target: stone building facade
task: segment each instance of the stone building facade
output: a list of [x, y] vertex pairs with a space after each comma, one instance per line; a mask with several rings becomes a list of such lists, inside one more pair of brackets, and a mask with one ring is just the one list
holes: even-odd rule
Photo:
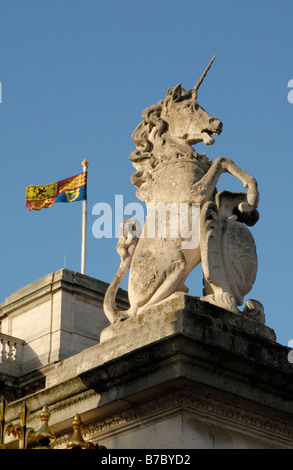
[[[277, 343], [274, 331], [261, 322], [244, 315], [235, 314], [186, 294], [175, 294], [158, 305], [147, 308], [134, 318], [110, 325], [103, 311], [103, 301], [107, 284], [87, 276], [62, 269], [24, 287], [6, 299], [0, 307], [1, 330], [0, 337], [0, 392], [9, 402], [7, 420], [17, 422], [19, 408], [24, 399], [30, 411], [30, 426], [38, 428], [42, 407], [47, 404], [51, 414], [50, 425], [57, 438], [52, 445], [56, 449], [65, 448], [72, 430], [72, 420], [78, 412], [83, 420], [83, 437], [87, 440], [114, 449], [208, 449], [237, 448], [252, 449], [293, 448], [293, 366], [288, 360], [289, 349]], [[120, 290], [117, 299], [118, 308], [128, 308], [127, 292]], [[11, 435], [7, 440], [7, 445], [13, 448], [18, 444]]]

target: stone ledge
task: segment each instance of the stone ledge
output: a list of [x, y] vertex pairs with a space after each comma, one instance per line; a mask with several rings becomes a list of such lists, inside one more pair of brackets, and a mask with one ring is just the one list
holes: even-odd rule
[[254, 336], [259, 336], [264, 337], [272, 341], [276, 341], [276, 336], [274, 331], [262, 323], [255, 320], [248, 315], [232, 313], [228, 311], [192, 296], [182, 293], [175, 293], [165, 300], [155, 305], [149, 307], [145, 307], [137, 316], [112, 325], [102, 331], [100, 339], [101, 342], [114, 337], [126, 333], [135, 328], [139, 328], [143, 324], [148, 324], [153, 323], [163, 316], [173, 315], [172, 313], [184, 311], [186, 313], [197, 315], [205, 316], [211, 319], [214, 323], [219, 322], [230, 326]]
[[[197, 377], [215, 387], [228, 390], [255, 399], [271, 401], [273, 394], [284, 399], [280, 405], [288, 409], [285, 398], [291, 402], [293, 395], [293, 367], [287, 360], [288, 349], [275, 342], [272, 330], [265, 326], [210, 305], [189, 296], [184, 295], [175, 297], [164, 302], [160, 306], [150, 308], [137, 317], [107, 328], [102, 332], [100, 344], [87, 349], [72, 357], [57, 363], [46, 377], [46, 388], [80, 377], [88, 386], [102, 391], [116, 389], [119, 382], [120, 396], [128, 392], [122, 385], [139, 379], [141, 375], [155, 376], [155, 371], [165, 367], [166, 376], [170, 373], [170, 378], [183, 373], [190, 377]], [[253, 391], [254, 385], [263, 389], [263, 397], [259, 393], [257, 399]]]

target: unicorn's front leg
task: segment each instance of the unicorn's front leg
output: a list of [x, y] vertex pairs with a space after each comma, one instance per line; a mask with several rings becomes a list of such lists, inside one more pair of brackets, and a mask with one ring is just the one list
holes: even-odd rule
[[219, 178], [221, 174], [227, 171], [227, 165], [228, 163], [226, 157], [218, 157], [213, 163], [203, 177], [192, 186], [191, 192], [194, 196], [194, 200], [199, 203], [202, 204], [207, 201], [211, 199], [216, 188]]
[[223, 172], [227, 172], [239, 179], [243, 182], [244, 187], [248, 189], [246, 195], [248, 204], [253, 208], [257, 208], [259, 200], [259, 194], [257, 186], [257, 181], [250, 175], [241, 169], [231, 160], [227, 158], [221, 157], [219, 158], [223, 158], [222, 164], [222, 168]]
[[231, 160], [225, 157], [218, 157], [214, 162], [208, 171], [201, 179], [201, 180], [194, 184], [191, 191], [197, 196], [198, 202], [203, 203], [211, 199], [217, 183], [221, 174], [227, 172], [239, 179], [243, 184], [245, 188], [248, 188], [247, 195], [247, 202], [251, 209], [258, 207], [259, 196], [256, 179], [241, 169]]

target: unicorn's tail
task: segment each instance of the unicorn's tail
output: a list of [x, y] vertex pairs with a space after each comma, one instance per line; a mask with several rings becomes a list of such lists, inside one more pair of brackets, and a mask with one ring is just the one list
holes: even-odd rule
[[125, 320], [128, 316], [128, 310], [118, 310], [116, 304], [116, 295], [122, 281], [129, 269], [132, 257], [141, 233], [141, 227], [138, 221], [133, 218], [125, 219], [119, 228], [119, 240], [117, 246], [117, 252], [119, 253], [121, 260], [119, 268], [112, 282], [109, 286], [106, 292], [103, 305], [104, 311], [111, 324], [119, 320]]

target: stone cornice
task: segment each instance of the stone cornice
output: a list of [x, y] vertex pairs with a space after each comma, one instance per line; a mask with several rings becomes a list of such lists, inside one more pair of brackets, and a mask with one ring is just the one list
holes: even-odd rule
[[[196, 419], [228, 429], [257, 439], [273, 447], [280, 448], [291, 448], [293, 439], [293, 426], [281, 420], [271, 418], [266, 415], [228, 403], [187, 390], [174, 392], [132, 407], [110, 414], [106, 417], [83, 425], [83, 435], [86, 440], [100, 443], [105, 441], [110, 434], [124, 432], [129, 428], [141, 427], [142, 422], [146, 425], [165, 418], [186, 412], [190, 414]], [[72, 433], [67, 432], [59, 435], [54, 443], [54, 447], [64, 447]]]

